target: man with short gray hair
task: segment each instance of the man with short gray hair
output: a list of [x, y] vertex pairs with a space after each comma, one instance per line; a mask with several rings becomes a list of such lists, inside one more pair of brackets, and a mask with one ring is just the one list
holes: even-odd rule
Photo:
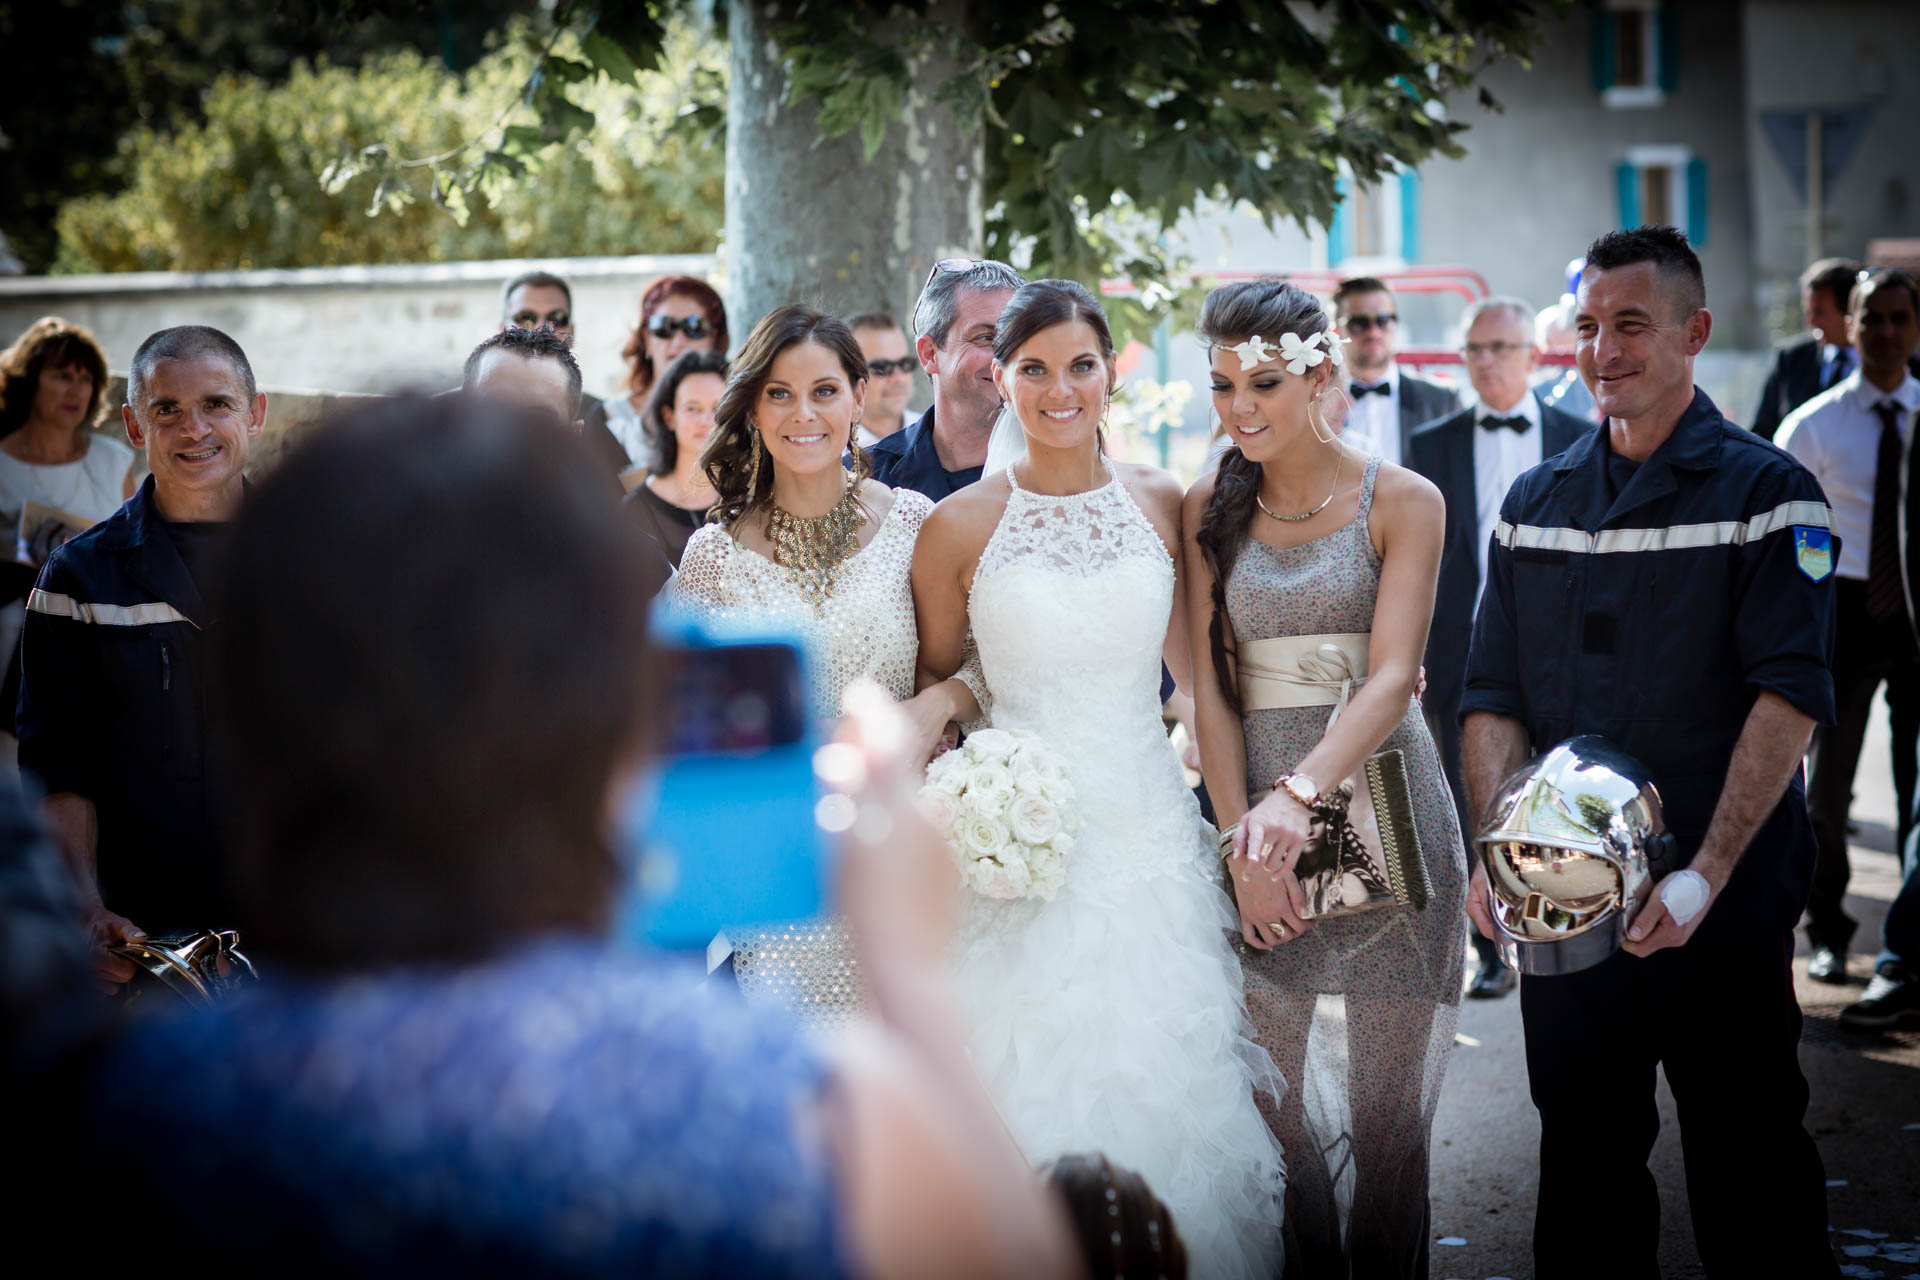
[[[1531, 307], [1517, 298], [1491, 297], [1475, 302], [1462, 317], [1460, 351], [1474, 393], [1467, 407], [1418, 428], [1409, 439], [1405, 464], [1435, 483], [1445, 497], [1446, 517], [1442, 560], [1425, 659], [1429, 685], [1423, 701], [1470, 849], [1477, 833], [1477, 817], [1468, 805], [1461, 775], [1458, 713], [1475, 611], [1485, 577], [1488, 548], [1507, 492], [1522, 473], [1567, 449], [1589, 425], [1545, 404], [1528, 384], [1537, 360]], [[1510, 993], [1515, 981], [1492, 942], [1476, 933], [1472, 936], [1479, 964], [1467, 993], [1472, 999], [1498, 998]]]
[[915, 354], [934, 385], [934, 403], [916, 422], [871, 447], [875, 478], [888, 485], [916, 490], [937, 501], [979, 479], [1001, 399], [992, 382], [992, 349], [997, 320], [1012, 294], [1027, 281], [1009, 265], [991, 260], [946, 259], [934, 264], [914, 312]]
[[210, 609], [211, 585], [228, 531], [242, 501], [249, 450], [264, 428], [266, 405], [245, 354], [229, 335], [207, 326], [180, 326], [152, 334], [133, 355], [123, 417], [130, 443], [146, 452], [151, 475], [117, 513], [54, 550], [29, 598], [21, 643], [22, 677], [17, 723], [22, 771], [44, 787], [43, 816], [87, 897], [96, 976], [107, 986], [132, 977], [132, 964], [110, 953], [113, 946], [142, 936], [230, 927], [236, 923], [222, 866], [226, 780], [209, 728], [205, 689], [217, 618]]

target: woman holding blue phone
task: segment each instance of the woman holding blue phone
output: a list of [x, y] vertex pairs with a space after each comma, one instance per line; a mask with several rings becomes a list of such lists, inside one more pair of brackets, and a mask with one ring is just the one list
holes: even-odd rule
[[[924, 762], [950, 726], [977, 717], [980, 705], [963, 679], [943, 680], [915, 694], [917, 642], [910, 574], [914, 546], [932, 503], [922, 495], [873, 481], [857, 438], [868, 378], [867, 364], [852, 333], [840, 319], [805, 306], [787, 306], [758, 323], [732, 364], [701, 461], [718, 497], [708, 523], [689, 540], [667, 600], [718, 629], [778, 627], [801, 636], [808, 650], [814, 714], [825, 721], [841, 716], [843, 692], [854, 680], [871, 679], [902, 705], [914, 732], [908, 752]], [[736, 977], [749, 998], [784, 1004], [819, 1029], [838, 1027], [862, 1007], [862, 983], [850, 947], [837, 923], [821, 922], [729, 931]]]

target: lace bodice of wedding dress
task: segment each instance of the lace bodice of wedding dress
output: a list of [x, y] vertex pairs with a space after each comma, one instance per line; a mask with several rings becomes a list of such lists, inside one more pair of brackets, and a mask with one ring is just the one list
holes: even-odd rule
[[955, 990], [969, 1023], [971, 1057], [1016, 1141], [1035, 1165], [1067, 1153], [1099, 1151], [1141, 1175], [1172, 1211], [1198, 1278], [1268, 1279], [1278, 1270], [1283, 1177], [1279, 1151], [1254, 1104], [1255, 1089], [1275, 1086], [1271, 1064], [1249, 1039], [1239, 963], [1227, 939], [1237, 920], [1219, 883], [1212, 838], [1165, 734], [1160, 712], [1160, 661], [1176, 577], [1171, 553], [1118, 477], [1089, 493], [1057, 498], [1022, 490], [1011, 472], [1008, 506], [978, 561], [969, 599], [970, 622], [997, 728], [1031, 731], [1061, 755], [1083, 823], [1061, 887], [1052, 901], [969, 899], [955, 944]]
[[[996, 727], [1034, 731], [1069, 758], [1100, 761], [1103, 767], [1078, 780], [1082, 807], [1107, 814], [1140, 810], [1142, 773], [1165, 775], [1173, 759], [1160, 717], [1160, 666], [1175, 583], [1172, 554], [1118, 477], [1108, 483], [1094, 491], [1062, 497], [1035, 494], [1014, 484], [1006, 511], [980, 557], [970, 594], [969, 617]], [[1163, 847], [1131, 847], [1101, 873], [1134, 877], [1151, 864], [1163, 866], [1189, 861], [1191, 824], [1181, 811], [1179, 834]], [[1173, 810], [1141, 815], [1163, 830]]]

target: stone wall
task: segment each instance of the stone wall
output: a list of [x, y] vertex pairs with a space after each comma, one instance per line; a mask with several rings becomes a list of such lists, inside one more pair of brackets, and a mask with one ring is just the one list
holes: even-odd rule
[[466, 354], [499, 326], [499, 286], [524, 270], [553, 270], [572, 284], [576, 322], [575, 348], [590, 394], [609, 395], [625, 374], [619, 353], [637, 321], [640, 296], [649, 282], [664, 274], [713, 275], [714, 261], [709, 255], [659, 255], [616, 258], [524, 260], [202, 273], [138, 273], [0, 278], [0, 346], [42, 315], [56, 314], [91, 328], [107, 351], [110, 366], [124, 368], [146, 335], [172, 325], [201, 322], [223, 330], [240, 342], [262, 386], [379, 393], [407, 387], [440, 390], [457, 385]]

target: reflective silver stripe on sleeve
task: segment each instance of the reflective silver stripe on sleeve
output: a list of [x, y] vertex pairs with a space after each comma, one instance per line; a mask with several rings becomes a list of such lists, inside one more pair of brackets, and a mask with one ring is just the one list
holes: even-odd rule
[[190, 619], [173, 606], [164, 602], [147, 603], [130, 606], [90, 604], [59, 593], [52, 593], [35, 588], [31, 591], [27, 603], [27, 610], [87, 623], [112, 626], [143, 626], [178, 622], [193, 625]]
[[1750, 520], [1650, 528], [1605, 530], [1596, 535], [1575, 529], [1512, 524], [1503, 520], [1497, 523], [1494, 536], [1506, 548], [1600, 554], [1695, 549], [1719, 546], [1745, 545], [1795, 525], [1825, 529], [1831, 527], [1831, 513], [1826, 503], [1810, 501], [1787, 502]]

